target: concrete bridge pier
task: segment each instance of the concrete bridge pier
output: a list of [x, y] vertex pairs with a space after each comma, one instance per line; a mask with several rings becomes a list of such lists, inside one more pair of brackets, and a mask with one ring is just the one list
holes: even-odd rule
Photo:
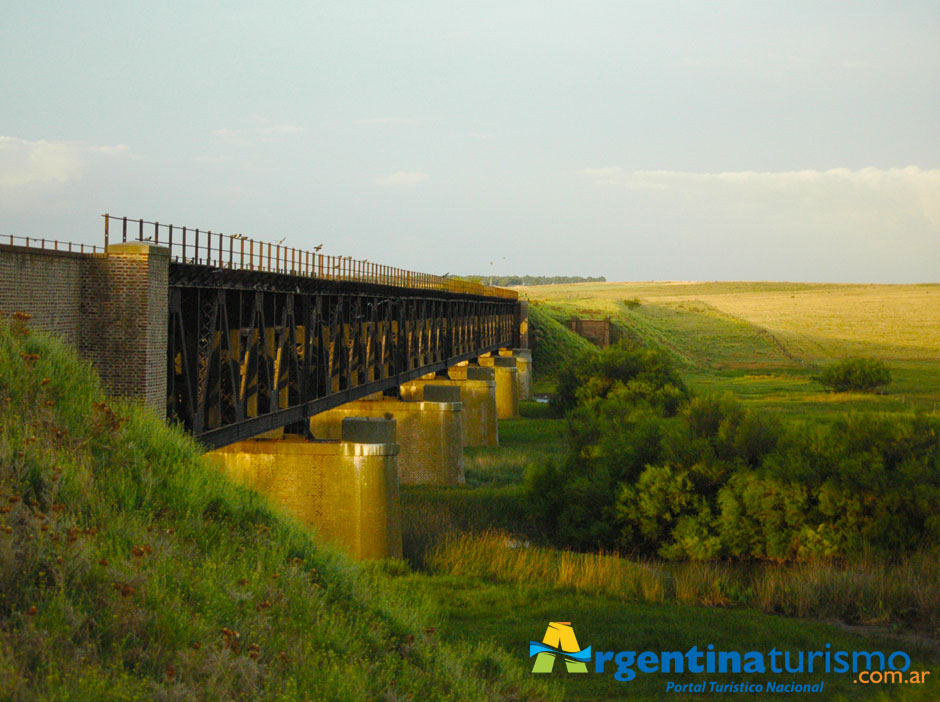
[[512, 349], [500, 349], [499, 354], [504, 357], [515, 357], [518, 374], [519, 394], [520, 400], [532, 400], [534, 396], [532, 390], [532, 357], [531, 350], [522, 348], [516, 348]]
[[453, 366], [448, 371], [449, 378], [434, 377], [430, 379], [424, 378], [412, 381], [401, 386], [402, 399], [410, 401], [434, 401], [443, 397], [439, 388], [443, 386], [452, 386], [458, 388], [460, 400], [463, 405], [462, 416], [462, 438], [464, 447], [492, 447], [499, 446], [496, 395], [496, 385], [493, 368]]
[[463, 454], [462, 427], [463, 404], [460, 400], [460, 387], [441, 386], [425, 393], [425, 401], [406, 401], [375, 394], [368, 399], [353, 401], [310, 417], [310, 430], [317, 439], [335, 439], [340, 437], [343, 419], [351, 417], [382, 417], [395, 420], [397, 425], [397, 442], [400, 448], [398, 459], [399, 482], [403, 485], [426, 485], [451, 486], [465, 483]]
[[478, 362], [481, 367], [490, 367], [494, 369], [496, 386], [497, 414], [499, 419], [519, 418], [519, 386], [517, 364], [516, 359], [512, 357], [486, 355], [478, 358]]
[[218, 449], [207, 454], [231, 477], [263, 494], [315, 529], [318, 536], [338, 546], [357, 559], [402, 557], [401, 513], [398, 476], [398, 454], [395, 420], [382, 418], [350, 418], [343, 420], [338, 441], [307, 441], [300, 437], [288, 435], [276, 440], [259, 439], [243, 441]]

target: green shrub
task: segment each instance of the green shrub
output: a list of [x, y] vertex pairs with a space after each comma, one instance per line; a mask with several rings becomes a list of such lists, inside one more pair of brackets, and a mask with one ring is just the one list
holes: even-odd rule
[[826, 367], [817, 379], [823, 385], [837, 392], [854, 391], [868, 391], [888, 385], [890, 381], [890, 371], [884, 362], [876, 359], [854, 358], [840, 361]]
[[576, 406], [585, 404], [596, 398], [604, 398], [613, 393], [625, 393], [633, 403], [640, 402], [650, 404], [667, 416], [674, 414], [687, 396], [688, 392], [677, 371], [670, 356], [662, 350], [641, 347], [630, 341], [624, 340], [612, 346], [599, 350], [593, 347], [585, 350], [559, 371], [557, 391], [552, 403], [561, 412], [567, 412]]
[[827, 425], [803, 422], [779, 423], [774, 416], [749, 410], [733, 397], [671, 395], [670, 412], [658, 398], [670, 385], [668, 371], [658, 367], [643, 350], [622, 346], [588, 354], [580, 367], [566, 371], [574, 391], [574, 407], [568, 412], [569, 458], [527, 482], [527, 498], [555, 544], [581, 549], [612, 548], [675, 559], [743, 558], [782, 562], [842, 558], [866, 552], [887, 555], [933, 548], [940, 542], [940, 419], [919, 415], [850, 414]]

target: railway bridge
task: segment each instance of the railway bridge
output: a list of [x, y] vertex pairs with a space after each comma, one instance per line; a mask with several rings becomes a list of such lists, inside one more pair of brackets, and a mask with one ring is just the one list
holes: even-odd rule
[[104, 214], [104, 247], [76, 246], [48, 240], [11, 237], [0, 244], [0, 312], [31, 313], [35, 325], [63, 336], [95, 365], [108, 394], [136, 399], [192, 434], [227, 473], [270, 496], [357, 557], [401, 555], [399, 484], [455, 485], [463, 481], [463, 446], [498, 444], [498, 418], [518, 416], [518, 397], [528, 395], [532, 360], [528, 352], [527, 305], [514, 291], [256, 240], [241, 236]]

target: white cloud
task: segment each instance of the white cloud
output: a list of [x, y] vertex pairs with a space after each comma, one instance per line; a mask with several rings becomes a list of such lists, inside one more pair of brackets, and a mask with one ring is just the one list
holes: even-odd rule
[[81, 177], [90, 159], [98, 155], [109, 158], [130, 155], [127, 145], [101, 146], [88, 145], [81, 142], [53, 140], [27, 140], [14, 137], [0, 136], [0, 186], [7, 188], [34, 185], [54, 185], [66, 183]]
[[600, 185], [622, 187], [628, 190], [653, 190], [672, 191], [688, 197], [709, 199], [715, 206], [747, 204], [767, 208], [799, 207], [801, 211], [850, 220], [856, 220], [876, 215], [880, 218], [896, 221], [900, 215], [940, 227], [940, 169], [921, 169], [915, 165], [902, 168], [881, 169], [870, 167], [854, 170], [846, 168], [771, 172], [745, 171], [708, 173], [663, 170], [649, 171], [627, 171], [619, 167], [587, 168], [580, 170], [578, 174]]
[[399, 116], [385, 116], [372, 118], [355, 120], [355, 124], [360, 125], [417, 125], [422, 121], [415, 118]]
[[429, 179], [429, 175], [422, 171], [399, 171], [389, 175], [376, 178], [375, 182], [378, 186], [386, 188], [412, 188]]

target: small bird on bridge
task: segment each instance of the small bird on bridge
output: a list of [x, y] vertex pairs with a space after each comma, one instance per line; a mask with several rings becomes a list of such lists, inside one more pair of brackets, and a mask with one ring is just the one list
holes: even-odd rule
[[274, 243], [277, 245], [279, 245], [283, 244], [286, 239], [286, 237], [284, 237]]
[[323, 248], [323, 244], [321, 244], [313, 248], [314, 253], [315, 252], [317, 252]]

